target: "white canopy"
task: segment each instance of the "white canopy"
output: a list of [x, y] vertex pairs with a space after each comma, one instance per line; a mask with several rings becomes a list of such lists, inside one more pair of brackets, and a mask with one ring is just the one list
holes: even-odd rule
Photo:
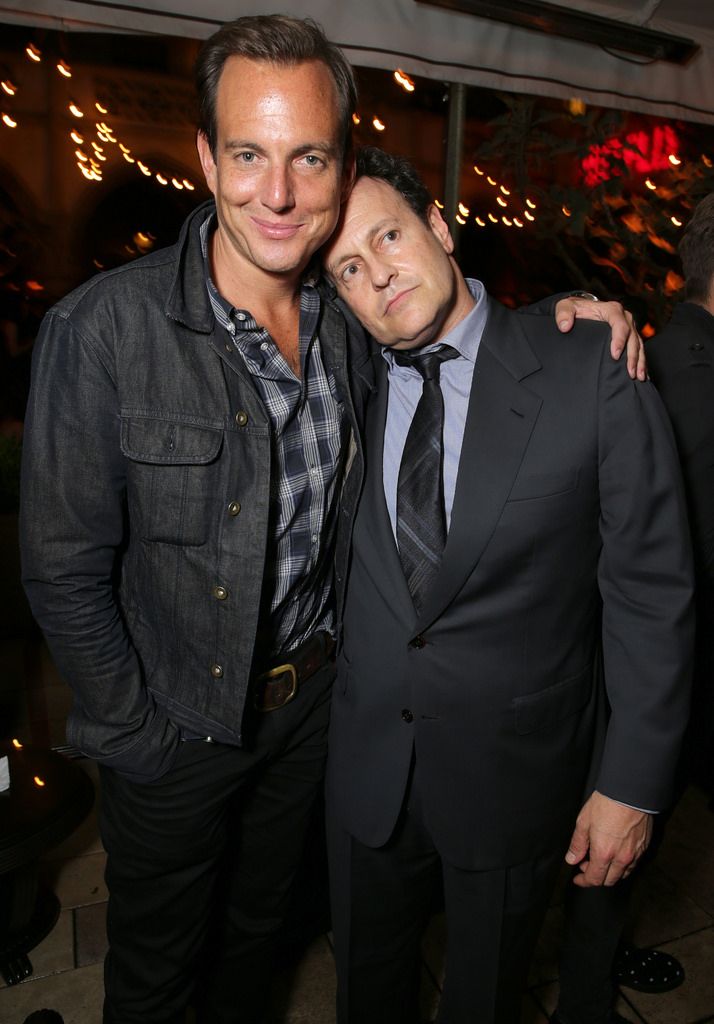
[[394, 69], [399, 67], [411, 74], [477, 86], [565, 98], [577, 96], [589, 103], [714, 124], [714, 3], [710, 0], [558, 0], [560, 7], [618, 19], [625, 25], [638, 25], [694, 39], [702, 47], [685, 67], [661, 61], [648, 62], [616, 50], [619, 35], [613, 32], [612, 53], [599, 47], [417, 3], [411, 0], [304, 0], [293, 8], [276, 0], [114, 0], [24, 0], [19, 7], [10, 0], [0, 0], [0, 22], [38, 25], [70, 31], [111, 31], [206, 37], [224, 22], [243, 14], [272, 13], [276, 10], [315, 18], [356, 65]]

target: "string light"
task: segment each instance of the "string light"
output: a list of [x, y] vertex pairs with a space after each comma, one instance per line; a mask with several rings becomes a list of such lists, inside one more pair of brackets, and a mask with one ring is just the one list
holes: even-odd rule
[[150, 176], [152, 172], [151, 171], [148, 166], [141, 162], [142, 161], [137, 161], [137, 165], [139, 170], [146, 176]]
[[497, 195], [496, 200], [499, 205], [504, 208], [508, 206], [508, 204], [506, 200], [501, 197], [503, 196], [498, 196]]
[[381, 132], [385, 130], [386, 126], [379, 118], [375, 116], [372, 121], [372, 125], [376, 130]]
[[183, 186], [182, 182], [178, 181], [175, 177], [172, 177], [171, 182], [172, 186], [178, 190], [183, 190], [184, 186]]
[[681, 159], [674, 154], [669, 154], [668, 159], [672, 166], [678, 166], [682, 163]]
[[36, 786], [41, 788], [45, 787], [46, 784], [44, 780], [40, 777], [36, 775], [35, 775], [33, 779], [34, 782]]
[[404, 72], [400, 69], [394, 70], [394, 78], [401, 87], [408, 92], [414, 92], [415, 88], [413, 80]]
[[648, 189], [652, 191], [656, 191], [657, 187], [655, 183], [653, 182], [652, 182], [649, 178], [645, 180], [645, 185]]
[[527, 220], [531, 222], [535, 222], [535, 217], [528, 211], [524, 211], [524, 215]]
[[464, 217], [468, 217], [470, 211], [468, 207], [466, 207], [463, 203], [459, 202], [458, 207], [459, 213]]
[[510, 196], [511, 192], [503, 185], [501, 185], [500, 188], [501, 193], [505, 196]]
[[503, 224], [507, 227], [511, 227], [512, 225], [512, 221], [506, 217], [504, 216], [503, 215], [502, 220]]
[[353, 113], [352, 118], [353, 124], [356, 126], [360, 124], [361, 123], [361, 119], [357, 113]]
[[455, 218], [456, 221], [462, 226], [466, 224], [466, 221], [458, 213]]
[[565, 205], [563, 205], [561, 209], [562, 209], [562, 213], [567, 217], [571, 217], [571, 210]]
[[528, 198], [526, 198], [526, 204], [529, 208], [529, 209], [533, 210], [537, 208], [535, 203], [533, 202]]
[[495, 186], [498, 184], [497, 183], [494, 179], [489, 176], [487, 176], [487, 181], [491, 186]]
[[68, 79], [72, 77], [72, 72], [70, 67], [64, 60], [60, 60], [56, 65], [57, 71], [64, 77]]
[[444, 206], [438, 199], [434, 199], [434, 203], [436, 207], [440, 210], [444, 210]]
[[84, 115], [80, 108], [74, 102], [70, 102], [68, 108], [70, 112], [74, 117], [83, 119]]
[[485, 172], [482, 170], [476, 165], [475, 164], [473, 168], [475, 172], [478, 176], [483, 176]]
[[98, 101], [95, 101], [95, 107], [97, 111], [101, 114], [105, 114], [109, 113], [109, 110], [101, 105]]
[[497, 224], [499, 219], [495, 217], [492, 213], [488, 213], [488, 218], [493, 224]]
[[483, 221], [480, 217], [476, 216], [475, 218], [475, 222], [476, 222], [478, 226], [482, 227], [482, 228], [486, 226], [485, 221]]
[[25, 53], [26, 53], [29, 59], [38, 64], [41, 60], [41, 51], [34, 43], [30, 43], [25, 49]]
[[12, 96], [16, 94], [17, 90], [17, 86], [14, 85], [11, 80], [6, 79], [0, 82], [0, 86], [7, 95]]
[[164, 177], [161, 173], [156, 173], [155, 178], [162, 186], [166, 186], [168, 183], [168, 179]]
[[670, 219], [671, 219], [671, 223], [676, 227], [681, 227], [683, 222], [679, 220], [676, 216], [672, 215]]
[[12, 740], [12, 744], [15, 749], [23, 749], [23, 745], [17, 738], [13, 738]]
[[6, 113], [1, 113], [0, 118], [5, 125], [10, 128], [14, 128], [17, 127], [17, 121], [13, 119], [10, 115]]
[[523, 222], [519, 220], [520, 219], [514, 217], [513, 220], [514, 225], [519, 228], [523, 228], [524, 226]]
[[183, 178], [182, 183], [185, 189], [189, 191], [193, 191], [195, 190], [195, 186], [188, 180]]

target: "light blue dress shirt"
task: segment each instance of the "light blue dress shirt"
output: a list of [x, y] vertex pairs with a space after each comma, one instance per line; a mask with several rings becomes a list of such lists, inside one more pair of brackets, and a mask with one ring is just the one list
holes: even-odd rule
[[[447, 530], [450, 522], [475, 362], [488, 313], [488, 297], [482, 283], [476, 280], [466, 279], [476, 304], [466, 317], [448, 334], [435, 343], [424, 347], [421, 351], [427, 352], [447, 343], [459, 352], [459, 357], [440, 364], [440, 383], [444, 401], [444, 442], [443, 483]], [[391, 349], [386, 348], [381, 352], [388, 364], [389, 393], [383, 456], [383, 477], [385, 497], [393, 531], [396, 539], [397, 482], [404, 445], [416, 407], [421, 397], [423, 378], [416, 368], [396, 364]]]

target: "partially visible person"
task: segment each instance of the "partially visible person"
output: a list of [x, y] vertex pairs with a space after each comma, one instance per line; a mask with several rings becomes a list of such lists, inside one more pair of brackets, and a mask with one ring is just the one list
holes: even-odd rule
[[[338, 682], [332, 700], [327, 790], [339, 1024], [413, 1024], [417, 1017], [419, 942], [434, 894], [443, 883], [448, 933], [446, 976], [438, 1019], [446, 1024], [511, 1024], [519, 1018], [521, 989], [554, 876], [565, 854], [580, 887], [614, 886], [630, 874], [649, 841], [652, 814], [667, 804], [688, 707], [692, 584], [686, 514], [671, 428], [653, 385], [634, 382], [608, 357], [605, 331], [583, 323], [566, 345], [549, 318], [513, 314], [488, 296], [479, 281], [464, 279], [453, 258], [450, 232], [410, 164], [372, 148], [358, 155], [357, 180], [322, 259], [339, 295], [383, 349], [374, 358], [377, 387], [366, 408], [365, 463], [353, 462], [345, 486], [361, 495], [353, 527], [345, 521], [338, 542], [338, 561], [349, 570], [338, 582], [339, 639]], [[604, 728], [602, 674], [613, 714]]]
[[667, 326], [646, 344], [645, 352], [651, 376], [659, 391], [672, 422], [684, 478], [695, 559], [697, 627], [692, 713], [683, 771], [706, 789], [710, 797], [714, 797], [714, 193], [710, 193], [698, 205], [684, 232], [678, 249], [686, 285], [686, 301], [677, 305]]
[[[714, 797], [714, 193], [700, 201], [680, 241], [679, 252], [686, 285], [686, 300], [675, 307], [671, 320], [644, 348], [648, 367], [672, 422], [683, 475], [693, 544], [696, 585], [696, 640], [691, 715], [679, 771], [681, 787], [692, 779]], [[684, 981], [683, 965], [664, 951], [638, 948], [620, 938], [628, 917], [631, 884], [622, 889], [604, 892], [571, 892], [566, 900], [565, 932], [560, 965], [560, 998], [553, 1024], [600, 1024], [625, 1021], [614, 1009], [617, 984], [651, 993], [668, 991]], [[658, 840], [662, 831], [662, 823], [658, 823]]]

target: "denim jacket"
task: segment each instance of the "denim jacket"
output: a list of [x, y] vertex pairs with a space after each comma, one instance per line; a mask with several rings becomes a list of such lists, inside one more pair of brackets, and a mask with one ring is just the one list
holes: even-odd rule
[[[136, 780], [158, 779], [171, 765], [183, 730], [239, 745], [256, 635], [268, 533], [271, 463], [270, 422], [241, 358], [212, 314], [204, 279], [198, 230], [211, 204], [205, 204], [188, 217], [176, 245], [90, 280], [58, 303], [46, 316], [36, 347], [24, 445], [21, 520], [23, 578], [34, 615], [43, 630], [60, 673], [72, 687], [74, 698], [67, 738], [84, 752]], [[362, 461], [358, 422], [371, 384], [365, 335], [355, 326], [350, 331], [332, 297], [324, 295], [319, 332], [325, 358], [335, 377], [351, 431], [349, 461]], [[358, 484], [341, 495], [341, 514], [351, 519]]]

